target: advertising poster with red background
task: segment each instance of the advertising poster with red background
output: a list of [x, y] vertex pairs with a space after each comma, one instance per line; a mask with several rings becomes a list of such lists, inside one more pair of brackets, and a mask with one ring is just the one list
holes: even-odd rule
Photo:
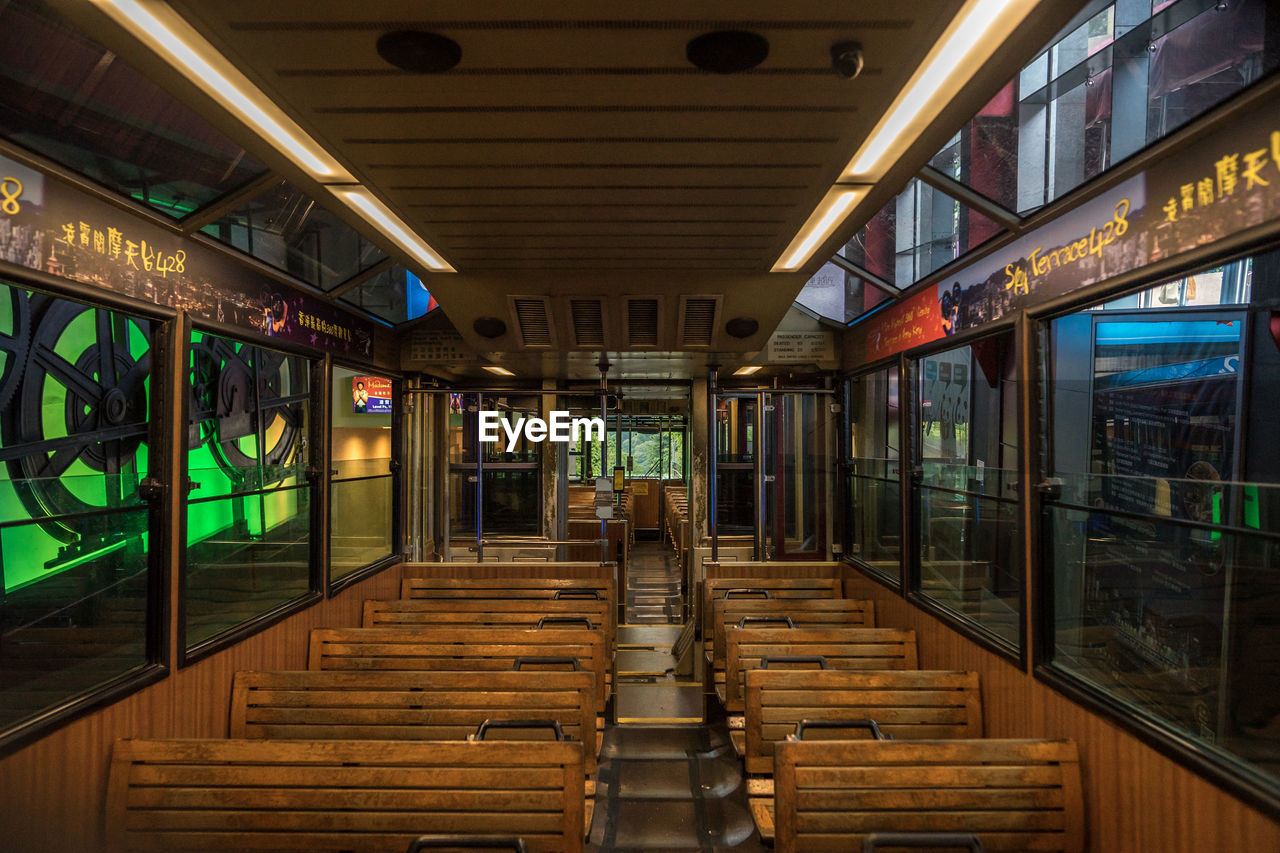
[[377, 413], [388, 414], [392, 412], [392, 384], [390, 379], [373, 376], [357, 376], [352, 378], [353, 413]]

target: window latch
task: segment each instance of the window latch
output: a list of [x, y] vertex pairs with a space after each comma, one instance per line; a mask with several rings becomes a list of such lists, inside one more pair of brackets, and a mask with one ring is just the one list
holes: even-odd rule
[[164, 487], [161, 481], [153, 477], [146, 477], [139, 482], [138, 487], [138, 494], [143, 501], [150, 503], [158, 502], [163, 497], [164, 491]]
[[1051, 477], [1037, 484], [1035, 488], [1043, 498], [1050, 500], [1061, 500], [1064, 482], [1061, 478]]

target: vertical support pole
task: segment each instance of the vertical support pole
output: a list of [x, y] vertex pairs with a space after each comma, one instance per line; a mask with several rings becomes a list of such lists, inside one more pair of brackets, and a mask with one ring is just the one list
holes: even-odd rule
[[[753, 542], [753, 559], [759, 561], [766, 560], [765, 529], [767, 514], [767, 499], [765, 455], [766, 443], [765, 438], [766, 406], [772, 404], [772, 398], [766, 392], [758, 392], [756, 399], [754, 422], [753, 459], [755, 468], [756, 498], [756, 513]], [[780, 484], [775, 484], [775, 488], [782, 488]]]
[[710, 365], [708, 376], [707, 428], [708, 432], [707, 459], [707, 511], [708, 525], [711, 537], [711, 562], [718, 562], [717, 484], [717, 462], [718, 458], [717, 437], [717, 391], [718, 365]]
[[476, 469], [475, 511], [476, 515], [476, 559], [478, 563], [483, 561], [483, 515], [482, 511], [483, 487], [483, 455], [478, 432], [478, 417], [483, 405], [484, 393], [476, 393], [476, 419], [467, 418], [464, 410], [464, 447], [466, 440], [466, 434], [472, 422], [477, 424], [475, 436], [471, 443], [474, 449]]

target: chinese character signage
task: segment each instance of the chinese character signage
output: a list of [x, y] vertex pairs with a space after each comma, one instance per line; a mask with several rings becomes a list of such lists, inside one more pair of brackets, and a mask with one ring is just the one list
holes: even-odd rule
[[353, 413], [377, 413], [388, 414], [392, 412], [392, 381], [386, 378], [369, 376], [357, 376], [352, 378]]
[[0, 156], [0, 259], [17, 265], [104, 288], [128, 296], [185, 311], [198, 318], [342, 354], [371, 357], [373, 350], [374, 325], [336, 306], [259, 273], [214, 248], [149, 223], [16, 162]]
[[861, 336], [861, 362], [871, 362], [967, 329], [978, 327], [1044, 301], [1171, 257], [1280, 216], [1280, 124], [1274, 109], [1256, 109], [1251, 116], [1232, 123], [1229, 129], [1210, 134], [1163, 159], [1149, 169], [1082, 203], [1072, 211], [854, 326], [852, 334]]

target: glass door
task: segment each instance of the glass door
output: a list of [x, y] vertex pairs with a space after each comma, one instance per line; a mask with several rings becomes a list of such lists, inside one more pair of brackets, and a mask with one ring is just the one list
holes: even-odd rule
[[810, 392], [756, 392], [723, 393], [717, 400], [716, 532], [722, 547], [732, 543], [725, 539], [750, 536], [755, 559], [826, 560], [830, 543], [828, 497], [834, 490], [833, 453], [829, 446], [836, 434], [835, 415], [831, 410], [832, 396]]

